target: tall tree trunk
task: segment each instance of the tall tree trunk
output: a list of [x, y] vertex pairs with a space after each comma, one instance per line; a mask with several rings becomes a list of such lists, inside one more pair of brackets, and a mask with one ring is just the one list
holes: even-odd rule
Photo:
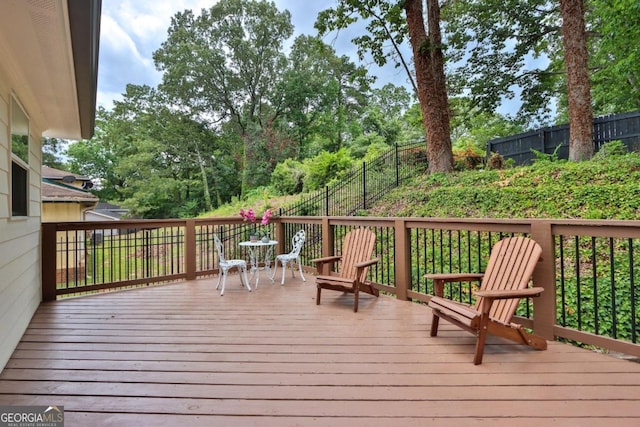
[[205, 163], [202, 157], [197, 142], [195, 148], [197, 160], [199, 166], [202, 179], [204, 197], [205, 203], [205, 207], [208, 211], [212, 211], [213, 209], [208, 181], [206, 173]]
[[574, 161], [589, 160], [594, 154], [593, 131], [593, 115], [591, 106], [590, 83], [588, 68], [588, 56], [586, 44], [586, 34], [584, 16], [584, 0], [560, 0], [560, 6], [563, 23], [562, 24], [563, 42], [567, 75], [567, 85], [570, 133], [569, 150], [569, 160]]
[[449, 172], [453, 170], [453, 160], [450, 131], [450, 119], [441, 41], [440, 22], [440, 11], [438, 0], [427, 0], [428, 16], [428, 35], [424, 24], [422, 0], [405, 0], [405, 6], [410, 42], [412, 47], [420, 105], [423, 117], [423, 124], [425, 128], [426, 146], [430, 172]]

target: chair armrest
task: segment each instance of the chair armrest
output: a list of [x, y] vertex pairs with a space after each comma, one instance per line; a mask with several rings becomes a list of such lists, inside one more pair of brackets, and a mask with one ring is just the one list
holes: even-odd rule
[[311, 260], [311, 262], [317, 263], [321, 263], [334, 262], [338, 261], [343, 257], [339, 256], [331, 256], [327, 257], [319, 258]]
[[534, 287], [532, 288], [510, 290], [482, 290], [474, 291], [473, 294], [483, 298], [480, 309], [483, 316], [488, 316], [490, 312], [493, 302], [498, 299], [516, 299], [539, 296], [545, 289], [541, 287]]
[[485, 273], [438, 273], [434, 274], [425, 274], [423, 277], [427, 279], [432, 279], [434, 282], [434, 295], [439, 297], [443, 297], [444, 293], [444, 284], [448, 282], [476, 281], [480, 281], [483, 277]]
[[423, 278], [441, 281], [444, 283], [449, 282], [474, 281], [481, 280], [485, 273], [437, 273], [435, 274], [424, 274]]
[[311, 260], [312, 263], [313, 261], [316, 265], [316, 269], [318, 274], [323, 275], [329, 275], [328, 271], [324, 272], [323, 269], [325, 264], [332, 263], [334, 263], [340, 260], [341, 260], [342, 256], [338, 256], [336, 255], [337, 256], [332, 256], [315, 259]]
[[362, 268], [370, 266], [375, 264], [379, 262], [379, 259], [377, 258], [357, 263], [354, 264], [354, 267], [358, 268]]
[[541, 287], [533, 287], [531, 288], [520, 289], [512, 290], [481, 290], [473, 291], [473, 294], [480, 297], [494, 299], [510, 299], [532, 297], [536, 297], [540, 295], [545, 289]]
[[365, 277], [364, 273], [366, 268], [377, 263], [380, 259], [377, 258], [373, 259], [353, 264], [356, 269], [356, 284], [365, 282]]

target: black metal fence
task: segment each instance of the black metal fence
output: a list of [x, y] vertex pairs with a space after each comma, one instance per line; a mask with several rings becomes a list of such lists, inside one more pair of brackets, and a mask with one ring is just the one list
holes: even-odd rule
[[[517, 165], [529, 164], [537, 157], [532, 150], [551, 155], [555, 153], [559, 159], [567, 159], [569, 152], [569, 124], [563, 124], [492, 140], [487, 143], [487, 157], [494, 153], [499, 153], [506, 159], [513, 159]], [[640, 111], [599, 117], [593, 120], [593, 135], [596, 152], [605, 143], [618, 140], [623, 142], [630, 151], [640, 151]]]
[[362, 163], [360, 167], [354, 168], [343, 178], [339, 181], [328, 185], [323, 188], [303, 197], [293, 205], [282, 208], [278, 212], [280, 216], [351, 216], [369, 207], [391, 189], [397, 187], [409, 178], [425, 173], [428, 168], [425, 141], [417, 141], [400, 145], [396, 145], [373, 160]]

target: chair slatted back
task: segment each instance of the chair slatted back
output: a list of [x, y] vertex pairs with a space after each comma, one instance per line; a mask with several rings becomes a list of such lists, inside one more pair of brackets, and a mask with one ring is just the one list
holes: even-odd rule
[[306, 233], [304, 229], [301, 229], [293, 236], [292, 241], [292, 249], [290, 253], [288, 254], [291, 256], [298, 256], [305, 241], [306, 237]]
[[[344, 278], [355, 278], [357, 270], [354, 265], [357, 263], [370, 260], [372, 256], [375, 247], [376, 237], [372, 231], [364, 228], [359, 228], [351, 231], [346, 235], [343, 245], [342, 257], [339, 275]], [[361, 277], [357, 278], [363, 283], [369, 268], [365, 268]]]
[[[533, 272], [542, 252], [540, 245], [531, 239], [523, 237], [511, 237], [500, 240], [492, 249], [488, 265], [480, 286], [480, 290], [506, 290], [523, 289], [527, 287], [532, 276]], [[506, 324], [510, 323], [519, 303], [519, 299], [505, 299], [494, 302], [490, 313], [490, 317]], [[483, 298], [479, 297], [476, 303], [475, 310], [480, 310]]]
[[226, 263], [226, 258], [225, 258], [223, 245], [220, 239], [217, 234], [213, 234], [214, 241], [217, 253], [218, 253], [219, 260], [219, 264], [223, 264]]

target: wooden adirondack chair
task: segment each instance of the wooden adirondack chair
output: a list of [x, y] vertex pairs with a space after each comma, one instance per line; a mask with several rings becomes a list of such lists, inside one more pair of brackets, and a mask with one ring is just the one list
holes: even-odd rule
[[[354, 294], [354, 312], [358, 311], [359, 292], [365, 292], [377, 296], [380, 292], [365, 280], [369, 267], [377, 263], [379, 259], [371, 259], [375, 246], [376, 236], [372, 231], [362, 228], [350, 231], [345, 237], [341, 256], [331, 256], [313, 260], [316, 264], [318, 274], [316, 278], [317, 292], [316, 304], [320, 305], [322, 289], [327, 289], [345, 292]], [[337, 262], [341, 261], [338, 275], [332, 275], [329, 270], [329, 264]]]
[[[513, 237], [500, 240], [492, 249], [485, 274], [428, 274], [423, 277], [434, 280], [434, 295], [428, 303], [433, 312], [431, 336], [437, 336], [439, 319], [443, 318], [463, 329], [477, 335], [474, 364], [482, 363], [485, 341], [488, 333], [503, 337], [542, 350], [546, 349], [547, 345], [545, 338], [526, 332], [522, 326], [511, 322], [519, 302], [521, 298], [539, 296], [544, 289], [540, 287], [527, 287], [542, 251], [540, 246], [532, 239], [521, 237]], [[480, 289], [473, 292], [478, 299], [473, 307], [444, 298], [444, 284], [448, 282], [475, 281], [481, 280]]]

